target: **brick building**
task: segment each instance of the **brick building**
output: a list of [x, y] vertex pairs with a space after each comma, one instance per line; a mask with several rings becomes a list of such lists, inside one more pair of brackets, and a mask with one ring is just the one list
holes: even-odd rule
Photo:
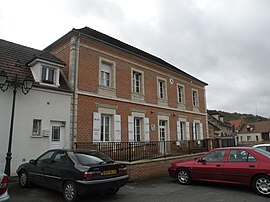
[[207, 119], [205, 89], [206, 83], [188, 74], [159, 58], [92, 29], [85, 27], [81, 29], [73, 29], [69, 32], [46, 48], [48, 50], [66, 63], [68, 67], [63, 70], [71, 87], [74, 91], [73, 96], [73, 103], [71, 109], [71, 135], [74, 143], [79, 147], [82, 143], [105, 142], [132, 142], [165, 141], [188, 140], [201, 140], [206, 138], [207, 134]]

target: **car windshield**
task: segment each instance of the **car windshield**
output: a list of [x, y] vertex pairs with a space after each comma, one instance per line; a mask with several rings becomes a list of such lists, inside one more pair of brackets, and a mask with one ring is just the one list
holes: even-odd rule
[[82, 165], [95, 165], [100, 164], [113, 162], [113, 160], [108, 157], [104, 154], [100, 152], [96, 151], [92, 151], [94, 152], [76, 152], [75, 154], [79, 161]]
[[254, 148], [255, 151], [261, 154], [270, 159], [270, 152], [264, 150], [259, 148]]

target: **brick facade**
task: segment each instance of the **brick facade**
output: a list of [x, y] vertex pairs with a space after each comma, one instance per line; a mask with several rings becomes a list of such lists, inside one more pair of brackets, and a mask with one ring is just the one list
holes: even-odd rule
[[[205, 90], [207, 84], [187, 74], [158, 63], [159, 58], [154, 58], [155, 61], [140, 56], [140, 49], [136, 54], [112, 45], [102, 37], [102, 41], [96, 36], [90, 36], [73, 30], [47, 48], [50, 51], [62, 60], [66, 62], [67, 66], [63, 71], [72, 86], [75, 76], [75, 94], [77, 98], [75, 104], [73, 121], [75, 121], [73, 131], [77, 142], [93, 142], [93, 113], [98, 111], [101, 115], [107, 109], [116, 115], [120, 115], [121, 119], [121, 142], [129, 141], [128, 117], [137, 114], [141, 114], [149, 120], [150, 127], [153, 123], [156, 127], [156, 131], [150, 129], [149, 138], [152, 142], [160, 140], [159, 124], [159, 120], [166, 119], [166, 140], [173, 141], [177, 140], [177, 121], [184, 119], [189, 126], [188, 129], [189, 138], [193, 139], [193, 124], [195, 120], [201, 124], [200, 130], [203, 135], [200, 139], [204, 139], [207, 135], [207, 120]], [[111, 74], [114, 74], [115, 86], [107, 89], [100, 85], [100, 68], [101, 60], [105, 60], [112, 61], [115, 67]], [[139, 99], [136, 98], [137, 95], [132, 92], [132, 70], [142, 72], [143, 78], [143, 93], [139, 95]], [[165, 81], [166, 87], [166, 95], [167, 99], [161, 101], [158, 97], [158, 79], [160, 78]], [[179, 105], [177, 88], [178, 84], [184, 86], [184, 104]], [[192, 91], [198, 92], [198, 106], [194, 108], [192, 100]], [[76, 58], [72, 57], [72, 54], [76, 56]], [[102, 36], [103, 34], [96, 32]], [[112, 135], [115, 131], [111, 131]]]

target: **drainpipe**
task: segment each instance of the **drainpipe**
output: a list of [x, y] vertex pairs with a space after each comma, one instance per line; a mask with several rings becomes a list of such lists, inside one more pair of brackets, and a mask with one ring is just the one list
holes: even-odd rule
[[75, 42], [75, 51], [74, 56], [75, 54], [74, 60], [74, 64], [73, 81], [73, 94], [72, 113], [72, 149], [76, 148], [75, 147], [75, 115], [75, 106], [76, 106], [75, 102], [76, 98], [77, 82], [77, 76], [78, 66], [79, 48], [80, 38], [80, 34], [79, 34], [76, 39]]

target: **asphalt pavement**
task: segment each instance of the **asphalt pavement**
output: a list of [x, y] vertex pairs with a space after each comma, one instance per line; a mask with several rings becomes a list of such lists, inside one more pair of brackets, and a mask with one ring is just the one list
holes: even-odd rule
[[[129, 183], [120, 189], [116, 195], [90, 195], [79, 197], [79, 202], [85, 202], [89, 201], [100, 202], [114, 201], [125, 202], [177, 202], [189, 202], [254, 202], [269, 202], [270, 198], [262, 197], [256, 194], [250, 187], [246, 187], [231, 185], [226, 185], [214, 183], [201, 183], [197, 182], [187, 186], [178, 184], [175, 180], [170, 178], [167, 175], [143, 181], [133, 182]], [[9, 193], [11, 202], [62, 202], [64, 201], [61, 193], [48, 189], [37, 186], [29, 188], [21, 188], [14, 180], [10, 185]]]

